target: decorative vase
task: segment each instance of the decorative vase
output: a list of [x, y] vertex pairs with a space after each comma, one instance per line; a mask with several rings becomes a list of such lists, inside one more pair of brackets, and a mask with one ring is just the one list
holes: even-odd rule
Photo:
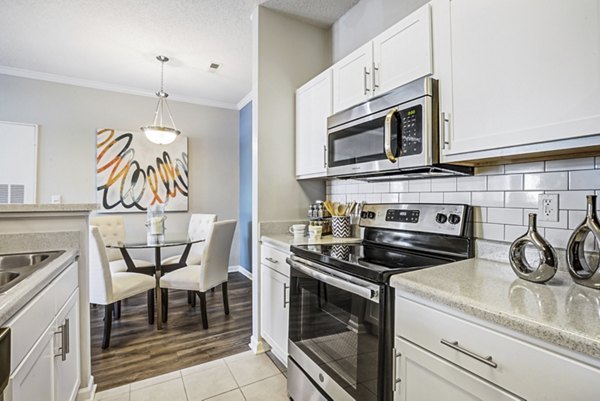
[[585, 219], [575, 230], [569, 239], [566, 252], [568, 269], [575, 283], [591, 288], [600, 289], [600, 272], [598, 258], [596, 261], [596, 265], [592, 267], [585, 258], [585, 241], [589, 233], [592, 235], [596, 243], [600, 245], [600, 226], [596, 212], [596, 195], [587, 195], [587, 211]]
[[[509, 256], [511, 266], [519, 278], [536, 283], [543, 283], [553, 278], [556, 273], [558, 265], [558, 259], [554, 248], [537, 232], [537, 215], [534, 213], [529, 213], [529, 224], [527, 232], [522, 236], [518, 238], [511, 244]], [[526, 257], [526, 247], [531, 244], [537, 249], [539, 256], [538, 266], [531, 266]]]
[[350, 216], [332, 216], [332, 231], [333, 237], [340, 238], [347, 238], [351, 237], [352, 233], [351, 226]]

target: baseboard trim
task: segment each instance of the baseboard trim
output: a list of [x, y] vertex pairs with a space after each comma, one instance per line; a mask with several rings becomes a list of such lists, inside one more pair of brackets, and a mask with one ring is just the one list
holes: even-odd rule
[[261, 354], [266, 352], [270, 350], [271, 348], [262, 339], [257, 341], [256, 337], [252, 336], [249, 344], [249, 348], [256, 354]]
[[251, 280], [253, 276], [251, 272], [247, 271], [246, 269], [239, 265], [233, 265], [228, 267], [228, 272], [232, 273], [233, 272], [238, 272], [246, 277]]
[[94, 381], [94, 376], [90, 375], [89, 379], [88, 380], [88, 386], [85, 388], [80, 388], [77, 394], [76, 401], [93, 401], [95, 397], [97, 386]]

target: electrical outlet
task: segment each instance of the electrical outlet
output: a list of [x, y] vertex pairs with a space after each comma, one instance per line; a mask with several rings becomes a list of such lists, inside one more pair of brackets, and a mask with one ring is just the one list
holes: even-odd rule
[[54, 204], [58, 204], [62, 203], [62, 199], [61, 195], [52, 195], [51, 198], [51, 203]]
[[558, 194], [540, 194], [538, 197], [538, 220], [543, 221], [558, 222], [559, 217], [558, 208]]

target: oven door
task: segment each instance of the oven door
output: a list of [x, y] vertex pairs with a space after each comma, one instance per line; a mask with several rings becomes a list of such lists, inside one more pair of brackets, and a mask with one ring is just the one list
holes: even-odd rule
[[[290, 299], [289, 350], [290, 359], [315, 383], [326, 396], [335, 401], [353, 400], [368, 401], [381, 399], [379, 382], [383, 375], [380, 359], [380, 310], [379, 299], [381, 288], [377, 285], [346, 275], [322, 265], [293, 256], [288, 261], [291, 267]], [[294, 388], [296, 378], [290, 375], [288, 388]], [[297, 401], [294, 394], [289, 395]]]

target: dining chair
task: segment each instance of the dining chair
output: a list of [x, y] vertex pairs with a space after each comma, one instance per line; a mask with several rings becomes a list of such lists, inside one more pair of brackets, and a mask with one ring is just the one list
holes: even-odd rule
[[[192, 214], [188, 226], [188, 237], [192, 240], [199, 240], [206, 239], [212, 225], [217, 219], [217, 214]], [[192, 245], [186, 261], [186, 265], [200, 265], [202, 257], [203, 250], [205, 246], [205, 242], [200, 242]], [[181, 257], [181, 253], [164, 259], [161, 263], [163, 265], [177, 263]]]
[[[90, 218], [90, 225], [97, 226], [105, 244], [114, 244], [123, 243], [126, 237], [125, 232], [124, 218], [121, 216], [95, 216]], [[114, 273], [127, 271], [127, 266], [119, 249], [106, 248], [106, 253], [109, 263], [110, 270]], [[136, 267], [149, 267], [154, 266], [154, 263], [143, 259], [131, 259]]]
[[104, 241], [97, 226], [89, 226], [89, 241], [90, 245], [89, 258], [89, 271], [90, 303], [105, 306], [104, 330], [102, 344], [102, 350], [109, 347], [113, 315], [114, 304], [122, 300], [144, 292], [148, 294], [148, 315], [149, 325], [154, 323], [154, 297], [155, 279], [151, 276], [139, 273], [119, 272], [113, 273], [110, 268]]
[[[216, 286], [221, 285], [225, 315], [229, 315], [228, 289], [227, 285], [229, 260], [233, 237], [237, 222], [233, 220], [226, 220], [213, 223], [206, 239], [200, 265], [191, 265], [165, 274], [160, 280], [160, 286], [164, 289], [173, 289], [193, 291], [200, 300], [203, 329], [208, 329], [206, 297], [206, 292]], [[167, 321], [168, 311], [168, 298], [165, 297], [163, 308], [163, 321]]]

